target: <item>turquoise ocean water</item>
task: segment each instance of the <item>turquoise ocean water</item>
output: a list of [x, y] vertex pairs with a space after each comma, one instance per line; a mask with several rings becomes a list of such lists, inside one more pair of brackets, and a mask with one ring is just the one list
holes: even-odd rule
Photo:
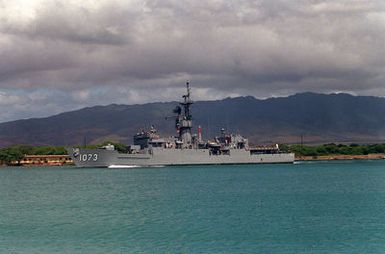
[[320, 162], [285, 165], [208, 166], [120, 169], [80, 169], [68, 167], [17, 168], [0, 168], [0, 253], [208, 253], [385, 253], [385, 161], [352, 161], [348, 162]]

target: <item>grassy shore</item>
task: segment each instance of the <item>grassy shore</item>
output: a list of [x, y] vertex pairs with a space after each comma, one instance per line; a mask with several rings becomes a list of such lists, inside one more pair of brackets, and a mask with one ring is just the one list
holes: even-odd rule
[[337, 154], [331, 155], [309, 156], [306, 156], [296, 155], [295, 158], [296, 161], [318, 161], [337, 160], [372, 160], [385, 159], [385, 153], [375, 153], [377, 154], [357, 155], [335, 155]]
[[[385, 159], [385, 144], [338, 144], [330, 143], [321, 145], [314, 146], [298, 144], [281, 144], [280, 147], [281, 151], [295, 153], [295, 161], [310, 161], [333, 160], [364, 160]], [[14, 145], [4, 148], [0, 148], [0, 164], [11, 165], [56, 165], [73, 163], [69, 158], [64, 147], [44, 146]], [[108, 143], [112, 143], [119, 152], [127, 153], [127, 147], [123, 144], [108, 142], [104, 142], [103, 144], [90, 146], [87, 148], [94, 148], [99, 147]]]

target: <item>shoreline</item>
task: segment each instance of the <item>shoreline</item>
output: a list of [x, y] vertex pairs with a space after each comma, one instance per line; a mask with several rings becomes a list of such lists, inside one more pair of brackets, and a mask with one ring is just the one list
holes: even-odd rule
[[[74, 166], [73, 162], [68, 155], [44, 156], [31, 155], [28, 160], [22, 160], [20, 164], [15, 163], [12, 165], [7, 165], [12, 167], [25, 166], [29, 167], [50, 166]], [[294, 161], [323, 161], [346, 160], [380, 160], [385, 159], [385, 153], [378, 153], [380, 154], [357, 155], [333, 155], [311, 156], [297, 156], [296, 154]], [[7, 166], [0, 162], [0, 167]], [[50, 160], [47, 160], [47, 156]]]
[[380, 153], [378, 154], [358, 155], [332, 155], [312, 156], [295, 156], [295, 161], [323, 161], [342, 160], [376, 160], [385, 159], [385, 153]]

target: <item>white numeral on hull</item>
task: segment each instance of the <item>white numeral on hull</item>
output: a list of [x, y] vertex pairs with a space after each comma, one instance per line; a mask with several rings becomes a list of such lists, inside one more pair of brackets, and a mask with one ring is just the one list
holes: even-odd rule
[[91, 161], [97, 161], [98, 159], [98, 154], [80, 154], [79, 157], [79, 161], [84, 161], [82, 162]]

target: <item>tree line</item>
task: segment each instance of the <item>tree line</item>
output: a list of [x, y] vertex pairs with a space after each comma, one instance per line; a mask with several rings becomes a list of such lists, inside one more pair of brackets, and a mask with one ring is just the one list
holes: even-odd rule
[[292, 145], [280, 145], [281, 150], [288, 152], [294, 152], [298, 156], [311, 156], [334, 155], [363, 155], [372, 154], [385, 153], [385, 144], [350, 144], [348, 145], [344, 144], [340, 144], [328, 143], [330, 144], [325, 144], [313, 146], [296, 144]]
[[[315, 146], [303, 145], [298, 144], [288, 145], [286, 144], [280, 145], [280, 149], [285, 152], [292, 152], [299, 156], [311, 156], [334, 155], [363, 155], [381, 153], [385, 153], [385, 144], [349, 144], [351, 145], [330, 143]], [[20, 145], [13, 145], [8, 147], [0, 149], [0, 164], [9, 164], [13, 161], [19, 161], [23, 159], [25, 155], [63, 155], [68, 153], [63, 146], [42, 146]], [[120, 152], [127, 152], [127, 146], [120, 143], [106, 141], [98, 145], [88, 145], [87, 148], [97, 148], [109, 144], [114, 145], [116, 150]]]
[[[14, 145], [3, 148], [0, 148], [0, 165], [5, 164], [9, 165], [13, 162], [18, 162], [22, 160], [26, 155], [63, 155], [68, 154], [66, 150], [63, 146], [40, 146], [22, 145]], [[123, 144], [109, 141], [102, 142], [104, 143], [93, 145], [88, 145], [84, 148], [94, 149], [110, 144], [114, 145], [116, 150], [120, 152], [127, 152], [127, 146]], [[74, 146], [77, 147], [85, 147], [83, 146]]]
[[18, 161], [22, 160], [25, 156], [26, 155], [60, 155], [67, 154], [67, 152], [64, 147], [58, 146], [42, 146], [20, 145], [13, 145], [8, 147], [0, 149], [0, 160], [1, 164], [9, 164], [13, 161]]

